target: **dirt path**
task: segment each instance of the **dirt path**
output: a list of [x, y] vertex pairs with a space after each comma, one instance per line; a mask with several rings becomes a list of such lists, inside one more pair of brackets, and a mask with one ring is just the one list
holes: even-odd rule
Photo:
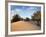
[[28, 22], [23, 21], [20, 21], [12, 23], [11, 30], [14, 31], [23, 31], [34, 30], [39, 30], [40, 28], [39, 27]]

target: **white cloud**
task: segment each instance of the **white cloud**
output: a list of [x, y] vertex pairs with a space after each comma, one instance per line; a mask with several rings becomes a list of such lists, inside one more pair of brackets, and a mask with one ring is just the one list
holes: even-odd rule
[[22, 9], [16, 9], [14, 10], [16, 14], [20, 14], [22, 11]]
[[15, 9], [15, 11], [19, 11], [18, 12], [22, 10], [20, 9]]
[[10, 16], [11, 18], [12, 19], [15, 13], [14, 10], [12, 10], [10, 15], [12, 16]]
[[19, 14], [23, 11], [20, 9], [15, 9], [11, 11], [11, 20], [15, 14]]
[[30, 7], [26, 10], [33, 10], [37, 8], [31, 7]]

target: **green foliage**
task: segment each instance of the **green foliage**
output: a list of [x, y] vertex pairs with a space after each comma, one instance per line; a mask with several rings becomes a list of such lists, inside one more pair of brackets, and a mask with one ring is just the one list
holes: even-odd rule
[[40, 11], [37, 11], [37, 12], [33, 14], [32, 19], [35, 20], [41, 20], [41, 15]]
[[28, 17], [24, 20], [26, 21], [30, 21], [30, 19]]
[[11, 21], [11, 22], [15, 22], [20, 21], [20, 17], [17, 13], [16, 15], [14, 15], [12, 20]]
[[42, 12], [38, 11], [37, 12], [33, 14], [32, 19], [33, 21], [37, 21], [37, 25], [40, 26], [41, 26], [41, 13]]

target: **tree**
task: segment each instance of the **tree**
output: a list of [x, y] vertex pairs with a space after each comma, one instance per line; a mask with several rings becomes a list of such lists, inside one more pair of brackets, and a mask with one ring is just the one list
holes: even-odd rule
[[33, 14], [32, 19], [33, 21], [37, 21], [37, 25], [40, 26], [41, 26], [41, 13], [42, 12], [38, 11], [37, 12]]
[[20, 17], [17, 13], [16, 15], [14, 15], [12, 20], [11, 21], [11, 22], [15, 22], [20, 21]]
[[30, 21], [30, 19], [28, 17], [24, 20], [26, 21]]

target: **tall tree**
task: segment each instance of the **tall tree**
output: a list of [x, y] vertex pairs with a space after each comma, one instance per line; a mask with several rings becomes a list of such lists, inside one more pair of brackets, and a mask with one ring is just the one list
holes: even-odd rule
[[33, 21], [37, 21], [37, 25], [40, 26], [41, 26], [41, 13], [42, 12], [38, 11], [37, 12], [33, 14], [32, 19]]
[[16, 15], [14, 15], [12, 20], [11, 21], [11, 22], [15, 22], [20, 21], [20, 17], [17, 13]]

